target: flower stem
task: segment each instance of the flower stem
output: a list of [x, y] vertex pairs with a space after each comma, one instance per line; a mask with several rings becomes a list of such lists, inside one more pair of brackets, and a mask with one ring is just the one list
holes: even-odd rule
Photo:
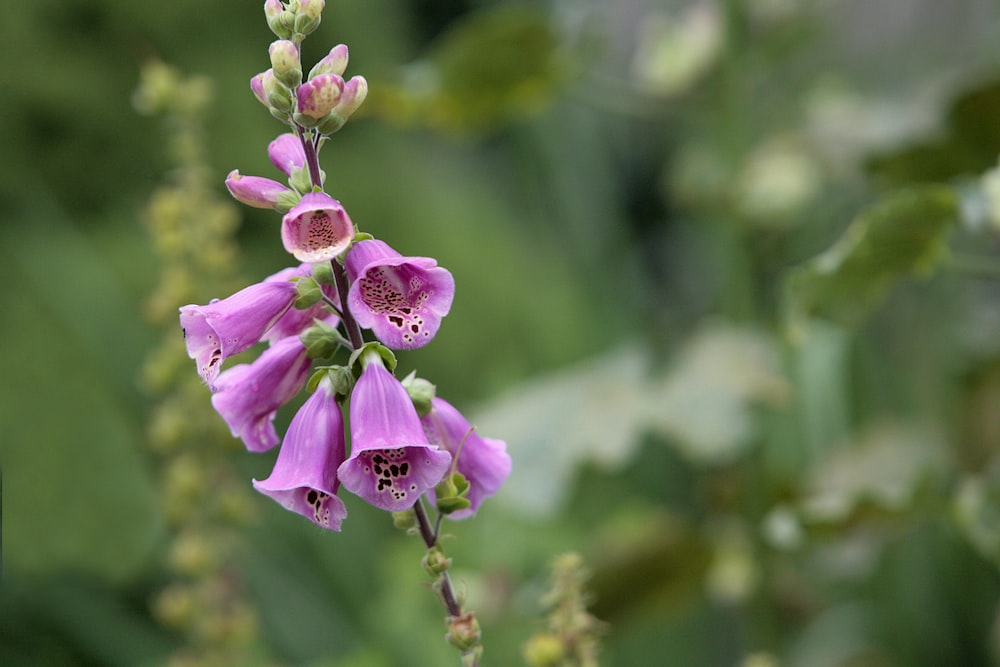
[[[421, 537], [428, 549], [434, 547], [437, 543], [437, 535], [433, 529], [421, 499], [417, 501], [413, 508]], [[463, 612], [455, 594], [448, 573], [444, 572], [441, 576], [441, 596], [450, 616], [455, 617], [461, 616]]]

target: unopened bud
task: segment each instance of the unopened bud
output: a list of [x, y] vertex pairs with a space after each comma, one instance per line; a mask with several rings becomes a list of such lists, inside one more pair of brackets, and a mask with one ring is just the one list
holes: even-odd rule
[[447, 641], [460, 650], [467, 651], [473, 649], [479, 645], [481, 638], [481, 629], [473, 611], [459, 616], [453, 616], [448, 619], [448, 631], [446, 637]]
[[299, 113], [312, 119], [319, 120], [327, 116], [334, 108], [340, 99], [345, 86], [343, 79], [339, 76], [334, 74], [324, 74], [311, 79], [300, 86], [297, 95], [297, 108]]
[[336, 284], [332, 267], [330, 262], [320, 262], [311, 264], [310, 270], [313, 277], [319, 284], [332, 286]]
[[294, 27], [296, 33], [300, 35], [305, 36], [313, 32], [319, 25], [321, 21], [321, 14], [325, 4], [323, 0], [300, 0], [299, 6], [299, 10], [295, 18]]
[[435, 488], [436, 505], [438, 510], [444, 514], [450, 514], [460, 510], [466, 509], [471, 506], [471, 502], [466, 497], [471, 486], [462, 473], [455, 472], [446, 476]]
[[348, 62], [348, 47], [343, 44], [339, 44], [332, 49], [327, 56], [322, 59], [310, 70], [308, 78], [310, 79], [323, 74], [335, 74], [341, 77], [346, 70]]
[[312, 326], [300, 335], [300, 340], [306, 348], [308, 358], [319, 359], [330, 357], [338, 351], [342, 343], [343, 338], [336, 329], [327, 323], [316, 320]]
[[274, 180], [262, 177], [241, 175], [238, 170], [233, 170], [228, 175], [225, 181], [225, 185], [234, 198], [242, 203], [255, 208], [275, 209], [282, 194], [289, 192], [289, 188]]
[[272, 111], [286, 114], [291, 111], [293, 97], [290, 89], [275, 76], [273, 70], [269, 69], [261, 75], [261, 84], [264, 91], [265, 103]]
[[295, 16], [290, 12], [286, 10], [280, 0], [265, 0], [264, 9], [267, 23], [269, 27], [276, 36], [282, 39], [288, 39], [292, 37], [293, 33], [292, 24]]
[[345, 83], [341, 94], [337, 102], [328, 115], [318, 126], [318, 131], [325, 135], [333, 134], [344, 126], [354, 112], [359, 108], [366, 98], [368, 91], [367, 80], [361, 76], [355, 76]]
[[422, 564], [426, 572], [433, 577], [437, 577], [447, 571], [453, 561], [446, 556], [443, 550], [440, 546], [436, 545], [427, 551], [422, 560]]
[[272, 43], [269, 48], [269, 55], [275, 77], [291, 89], [301, 84], [302, 73], [299, 58], [299, 51], [293, 42], [283, 38]]

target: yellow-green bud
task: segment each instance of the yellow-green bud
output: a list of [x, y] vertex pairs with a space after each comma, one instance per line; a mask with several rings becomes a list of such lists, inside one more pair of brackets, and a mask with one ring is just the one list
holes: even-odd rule
[[471, 650], [479, 645], [481, 638], [481, 630], [474, 612], [469, 612], [460, 616], [453, 616], [448, 619], [448, 631], [446, 637], [447, 641], [460, 650], [465, 651]]
[[293, 88], [301, 84], [302, 76], [298, 47], [291, 41], [283, 38], [272, 43], [269, 48], [269, 55], [274, 76], [288, 87]]
[[422, 564], [426, 572], [433, 577], [437, 577], [447, 571], [453, 561], [446, 556], [443, 550], [438, 544], [427, 551], [422, 560]]

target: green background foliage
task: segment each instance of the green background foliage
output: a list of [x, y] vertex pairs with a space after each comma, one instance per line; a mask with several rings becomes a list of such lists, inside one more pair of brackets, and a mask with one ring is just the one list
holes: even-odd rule
[[[311, 64], [339, 41], [351, 46], [350, 74], [364, 73], [372, 90], [366, 107], [322, 152], [328, 187], [360, 225], [407, 254], [434, 256], [456, 276], [456, 303], [431, 347], [399, 356], [402, 375], [415, 367], [491, 436], [506, 439], [515, 463], [510, 481], [475, 519], [449, 528], [455, 580], [483, 622], [487, 665], [521, 665], [521, 644], [541, 626], [539, 600], [552, 556], [578, 550], [592, 571], [593, 613], [607, 623], [601, 664], [938, 666], [1000, 664], [1000, 463], [999, 200], [983, 178], [1000, 154], [1000, 11], [987, 0], [897, 3], [730, 0], [723, 2], [553, 2], [331, 0], [302, 58]], [[274, 176], [264, 148], [282, 128], [252, 99], [248, 78], [267, 67], [268, 32], [257, 1], [38, 0], [5, 12], [0, 31], [6, 66], [0, 106], [5, 159], [0, 162], [0, 337], [3, 578], [0, 584], [0, 665], [163, 665], [185, 639], [157, 622], [150, 606], [172, 577], [167, 562], [173, 535], [160, 492], [165, 464], [147, 442], [153, 399], [142, 387], [139, 369], [162, 334], [142, 316], [160, 268], [140, 219], [146, 201], [174, 164], [161, 121], [137, 114], [130, 104], [142, 64], [152, 59], [211, 78], [215, 95], [205, 139], [219, 193], [227, 171]], [[257, 495], [231, 564], [259, 620], [252, 653], [261, 664], [368, 666], [457, 664], [442, 638], [442, 609], [424, 584], [418, 541], [394, 530], [388, 517], [349, 497], [343, 533], [330, 535]], [[238, 274], [257, 280], [287, 265], [273, 213], [243, 209]], [[266, 477], [274, 455], [248, 455], [233, 441], [223, 458], [240, 479]]]

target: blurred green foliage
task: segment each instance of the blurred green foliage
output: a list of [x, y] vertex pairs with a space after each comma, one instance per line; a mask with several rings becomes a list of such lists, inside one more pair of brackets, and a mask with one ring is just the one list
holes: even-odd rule
[[[1000, 664], [1000, 456], [1000, 196], [992, 189], [1000, 144], [1000, 11], [990, 2], [834, 3], [745, 0], [655, 3], [347, 0], [328, 3], [321, 28], [306, 43], [306, 63], [340, 41], [351, 46], [350, 72], [369, 77], [371, 102], [323, 151], [328, 188], [363, 226], [409, 254], [434, 256], [455, 274], [458, 290], [452, 311], [432, 347], [399, 357], [402, 374], [415, 367], [451, 401], [476, 414], [481, 433], [507, 440], [515, 463], [509, 485], [472, 520], [449, 527], [455, 581], [483, 622], [487, 666], [521, 664], [521, 646], [542, 623], [539, 602], [553, 556], [578, 550], [591, 572], [592, 612], [606, 624], [600, 664], [922, 666]], [[249, 77], [267, 67], [268, 32], [257, 2], [38, 0], [5, 13], [0, 32], [8, 63], [0, 104], [6, 159], [0, 165], [0, 256], [3, 506], [0, 665], [162, 665], [183, 640], [154, 621], [152, 602], [167, 583], [170, 538], [159, 493], [162, 465], [146, 441], [151, 399], [140, 390], [139, 367], [160, 336], [140, 315], [158, 273], [139, 213], [171, 164], [162, 127], [129, 106], [141, 64], [153, 58], [211, 78], [217, 95], [206, 143], [219, 193], [227, 171], [273, 176], [265, 145], [280, 129], [248, 92]], [[262, 498], [233, 565], [258, 616], [261, 664], [363, 666], [453, 664], [434, 596], [423, 587], [419, 544], [395, 532], [388, 517], [349, 497], [344, 533], [328, 535]], [[261, 278], [287, 265], [273, 214], [247, 210], [239, 236], [244, 256], [234, 273]], [[265, 477], [273, 457], [245, 455], [235, 445], [227, 463], [238, 478]]]

